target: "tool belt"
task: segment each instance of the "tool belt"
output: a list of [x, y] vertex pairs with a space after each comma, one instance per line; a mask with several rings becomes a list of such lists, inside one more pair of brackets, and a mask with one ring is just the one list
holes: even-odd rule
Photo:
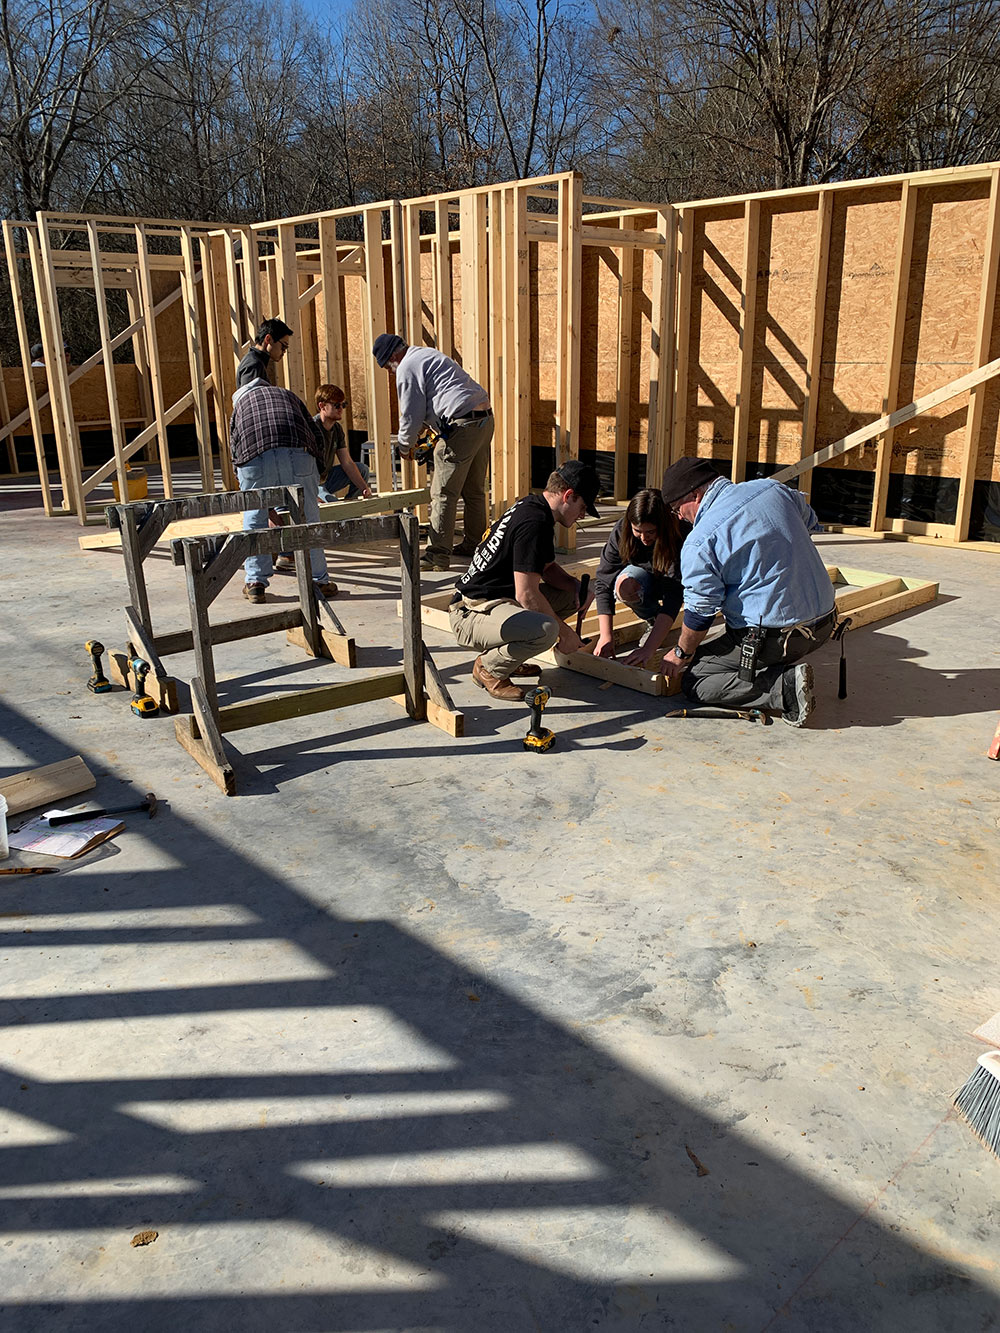
[[[838, 613], [835, 607], [828, 613], [816, 619], [785, 627], [773, 627], [753, 626], [737, 627], [727, 626], [728, 631], [739, 644], [750, 635], [756, 639], [754, 656], [754, 661], [766, 640], [778, 640], [781, 645], [781, 652], [785, 651], [788, 641], [792, 635], [797, 634], [807, 638], [815, 638], [819, 631], [836, 621]], [[753, 679], [744, 675], [743, 679]]]

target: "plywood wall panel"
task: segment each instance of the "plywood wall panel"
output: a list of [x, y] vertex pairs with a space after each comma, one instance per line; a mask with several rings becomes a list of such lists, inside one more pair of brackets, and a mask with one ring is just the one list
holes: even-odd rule
[[722, 459], [732, 458], [734, 418], [738, 380], [744, 247], [744, 210], [707, 214], [696, 229], [692, 307], [692, 330], [693, 340], [688, 389], [690, 395], [687, 452]]
[[[899, 190], [863, 190], [838, 195], [834, 205], [816, 440], [817, 449], [880, 417], [887, 378], [887, 353], [890, 345], [893, 298], [896, 282], [895, 263], [900, 211]], [[875, 452], [868, 450], [833, 461], [832, 466], [872, 468]]]
[[816, 236], [816, 207], [802, 210], [776, 209], [762, 210], [760, 237], [761, 262], [758, 271], [755, 363], [752, 387], [748, 460], [783, 465], [800, 458], [801, 426], [806, 386], [806, 367], [814, 299], [813, 270]]
[[555, 447], [557, 371], [558, 268], [556, 245], [533, 242], [529, 246], [529, 270], [533, 300], [531, 329], [532, 363], [531, 437], [533, 446]]
[[618, 393], [618, 349], [619, 255], [614, 251], [602, 247], [594, 250], [597, 261], [597, 317], [593, 322], [593, 332], [596, 342], [594, 362], [595, 392], [594, 447], [601, 451], [614, 451], [616, 432], [616, 408]]

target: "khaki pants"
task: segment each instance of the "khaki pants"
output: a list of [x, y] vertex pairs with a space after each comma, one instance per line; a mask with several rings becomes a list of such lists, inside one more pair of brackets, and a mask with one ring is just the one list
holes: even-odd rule
[[[450, 609], [450, 620], [453, 633], [460, 644], [480, 650], [484, 670], [501, 679], [508, 679], [513, 671], [525, 662], [552, 647], [558, 640], [560, 621], [539, 612], [526, 610], [513, 601], [487, 599], [456, 602]], [[559, 617], [569, 616], [575, 608], [575, 594], [541, 582], [540, 590]]]
[[454, 541], [454, 533], [459, 497], [464, 501], [464, 543], [468, 548], [479, 544], [487, 528], [486, 480], [490, 461], [490, 445], [494, 431], [494, 422], [491, 416], [454, 430], [449, 439], [438, 444], [434, 451], [434, 469], [431, 484], [431, 501], [427, 554], [441, 560], [450, 559]]

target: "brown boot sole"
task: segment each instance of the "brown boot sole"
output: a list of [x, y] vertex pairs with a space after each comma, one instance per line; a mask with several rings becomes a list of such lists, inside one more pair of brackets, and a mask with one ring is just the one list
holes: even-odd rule
[[517, 702], [524, 702], [524, 690], [505, 681], [498, 681], [498, 685], [492, 688], [479, 676], [474, 667], [473, 674], [473, 679], [475, 683], [492, 697], [502, 701]]

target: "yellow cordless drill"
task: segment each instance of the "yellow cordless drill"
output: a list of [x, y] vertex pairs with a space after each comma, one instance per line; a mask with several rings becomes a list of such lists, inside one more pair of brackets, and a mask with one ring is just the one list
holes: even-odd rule
[[96, 694], [111, 692], [112, 685], [103, 672], [101, 664], [101, 658], [105, 650], [104, 645], [96, 640], [89, 640], [85, 645], [85, 649], [91, 656], [93, 667], [93, 674], [87, 682], [87, 689]]
[[542, 712], [551, 697], [549, 689], [542, 684], [525, 693], [525, 701], [531, 710], [531, 720], [528, 732], [523, 740], [523, 748], [536, 753], [542, 753], [551, 749], [555, 742], [554, 733], [541, 725]]
[[133, 656], [130, 660], [130, 664], [135, 680], [135, 692], [130, 703], [131, 711], [139, 717], [150, 717], [158, 714], [158, 706], [153, 698], [145, 692], [145, 681], [150, 669], [149, 663], [137, 656]]

